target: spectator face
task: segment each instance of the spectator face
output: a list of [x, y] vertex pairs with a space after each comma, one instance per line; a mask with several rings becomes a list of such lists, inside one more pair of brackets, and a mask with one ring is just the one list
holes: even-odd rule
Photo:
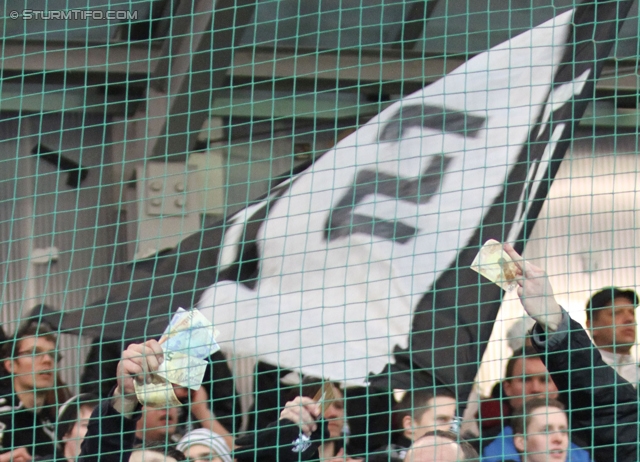
[[57, 361], [57, 354], [55, 342], [45, 337], [26, 337], [21, 340], [16, 349], [16, 358], [5, 361], [5, 369], [14, 375], [14, 388], [16, 392], [27, 391], [45, 391], [53, 388], [55, 381], [55, 368]]
[[426, 409], [419, 418], [411, 422], [412, 427], [409, 431], [408, 437], [414, 441], [431, 431], [440, 430], [446, 431], [450, 429], [456, 414], [456, 399], [446, 396], [436, 396], [427, 402]]
[[329, 432], [331, 437], [337, 437], [341, 435], [344, 427], [344, 407], [343, 396], [340, 390], [334, 387], [333, 392], [335, 399], [331, 401], [327, 401], [326, 404], [324, 416], [328, 423]]
[[78, 419], [74, 426], [68, 431], [63, 440], [65, 458], [69, 461], [75, 461], [80, 454], [81, 444], [86, 434], [90, 417], [94, 407], [89, 405], [84, 405], [80, 407]]
[[624, 297], [616, 297], [609, 306], [600, 309], [594, 310], [591, 321], [587, 323], [591, 331], [594, 342], [598, 347], [607, 351], [628, 354], [636, 341], [636, 328], [635, 307], [630, 300]]
[[153, 409], [145, 407], [143, 410], [143, 416], [138, 422], [136, 436], [141, 439], [147, 441], [165, 441], [175, 433], [178, 419], [178, 409], [174, 407]]
[[222, 462], [222, 458], [217, 455], [213, 449], [205, 445], [199, 444], [194, 444], [184, 449], [184, 453], [188, 460], [192, 462]]
[[417, 440], [407, 453], [404, 460], [406, 462], [457, 462], [460, 460], [464, 460], [464, 456], [458, 444], [450, 440], [436, 436], [428, 436]]
[[509, 398], [509, 402], [512, 407], [521, 407], [524, 401], [536, 397], [558, 398], [558, 389], [549, 374], [541, 359], [534, 357], [529, 357], [517, 360], [514, 365], [513, 372], [513, 376], [505, 381], [503, 385], [505, 393]]
[[522, 458], [523, 462], [565, 462], [567, 459], [567, 451], [569, 446], [568, 429], [568, 423], [566, 413], [561, 409], [554, 407], [542, 407], [537, 409], [531, 414], [526, 430], [526, 436], [518, 435], [514, 436], [514, 443], [519, 451], [523, 454]]

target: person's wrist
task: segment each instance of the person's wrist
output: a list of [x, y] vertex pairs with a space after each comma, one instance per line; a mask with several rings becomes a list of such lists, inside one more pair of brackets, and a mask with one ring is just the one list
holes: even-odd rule
[[553, 332], [557, 331], [561, 322], [562, 318], [561, 314], [555, 314], [553, 315], [547, 316], [547, 318], [545, 321], [544, 326], [546, 331]]
[[138, 405], [138, 401], [136, 396], [132, 394], [123, 394], [121, 390], [119, 385], [114, 391], [112, 399], [112, 406], [116, 411], [125, 416], [129, 416], [135, 412]]
[[536, 321], [543, 327], [545, 331], [549, 332], [553, 332], [557, 331], [562, 321], [562, 310], [555, 300], [547, 306], [545, 314], [536, 317]]

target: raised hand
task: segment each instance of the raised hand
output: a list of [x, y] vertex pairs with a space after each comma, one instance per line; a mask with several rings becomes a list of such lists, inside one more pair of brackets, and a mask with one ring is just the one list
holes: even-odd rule
[[297, 424], [305, 435], [310, 436], [317, 428], [316, 420], [320, 414], [320, 405], [315, 402], [311, 399], [307, 397], [297, 397], [293, 400], [286, 403], [285, 408], [281, 411], [280, 420], [287, 419]]
[[150, 340], [141, 344], [131, 344], [123, 353], [117, 369], [117, 387], [114, 393], [114, 400], [113, 405], [116, 410], [125, 414], [132, 412], [137, 405], [137, 399], [134, 386], [134, 379], [143, 384], [144, 380], [151, 381], [151, 374], [157, 371], [163, 359], [163, 351], [159, 343], [155, 340]]
[[516, 280], [518, 286], [517, 291], [526, 312], [547, 330], [552, 331], [556, 331], [562, 319], [562, 311], [554, 296], [552, 288], [547, 275], [542, 269], [523, 259], [513, 248], [510, 244], [506, 243], [503, 246], [506, 253], [511, 257], [518, 268]]

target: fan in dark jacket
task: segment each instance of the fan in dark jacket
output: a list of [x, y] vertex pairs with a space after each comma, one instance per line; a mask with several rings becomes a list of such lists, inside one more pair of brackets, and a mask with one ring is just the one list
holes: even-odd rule
[[[211, 355], [203, 380], [203, 384], [210, 398], [210, 407], [216, 418], [231, 434], [239, 430], [241, 420], [240, 401], [235, 389], [234, 379], [223, 353], [219, 351]], [[116, 370], [123, 348], [135, 342], [130, 341], [124, 343], [120, 340], [94, 339], [86, 361], [84, 371], [81, 378], [81, 392], [95, 394], [101, 397], [106, 397], [116, 384]]]
[[581, 439], [590, 443], [596, 461], [638, 462], [638, 437], [639, 401], [636, 389], [606, 364], [581, 325], [574, 321], [557, 303], [547, 276], [543, 270], [521, 258], [507, 243], [505, 249], [518, 265], [518, 293], [528, 314], [538, 322], [534, 326], [532, 343], [543, 355], [547, 367], [559, 390], [566, 392], [565, 403], [571, 417], [571, 426], [574, 432], [580, 434]]

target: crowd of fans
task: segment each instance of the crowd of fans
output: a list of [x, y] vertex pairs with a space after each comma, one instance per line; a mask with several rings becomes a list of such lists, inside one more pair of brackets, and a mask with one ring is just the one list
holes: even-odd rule
[[[301, 460], [352, 461], [460, 461], [465, 460], [531, 462], [545, 461], [572, 462], [638, 461], [638, 366], [630, 352], [635, 342], [637, 294], [633, 291], [606, 287], [588, 300], [586, 321], [591, 337], [556, 303], [545, 273], [505, 247], [520, 268], [517, 288], [525, 309], [536, 322], [529, 339], [508, 361], [504, 380], [495, 386], [491, 397], [482, 398], [474, 417], [479, 425], [463, 430], [458, 414], [464, 403], [442, 385], [428, 389], [387, 391], [389, 407], [380, 409], [371, 402], [356, 412], [349, 404], [350, 390], [320, 379], [306, 378], [292, 389], [269, 421], [256, 419], [248, 431], [240, 432], [240, 414], [232, 376], [223, 357], [211, 358], [216, 367], [208, 371], [204, 385], [197, 391], [174, 387], [181, 405], [147, 409], [139, 404], [133, 384], [156, 372], [163, 360], [163, 350], [155, 339], [116, 347], [95, 343], [91, 354], [100, 356], [86, 370], [80, 395], [70, 396], [56, 369], [59, 359], [56, 330], [41, 321], [29, 321], [3, 344], [3, 373], [0, 385], [0, 462], [42, 460], [73, 462], [114, 461], [294, 461]], [[366, 440], [365, 448], [356, 446], [352, 427], [364, 415]]]

